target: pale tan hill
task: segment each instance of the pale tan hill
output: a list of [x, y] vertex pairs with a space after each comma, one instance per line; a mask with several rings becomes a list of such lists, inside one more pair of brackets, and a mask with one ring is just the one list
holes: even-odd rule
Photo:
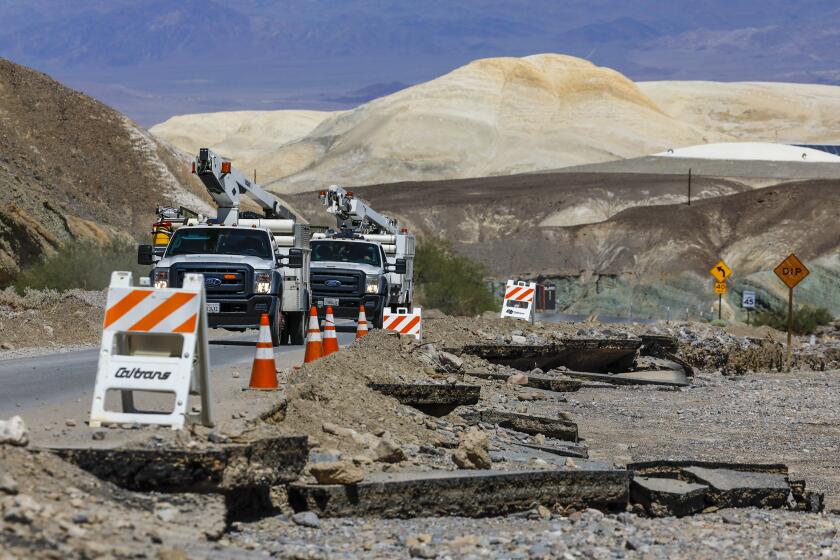
[[546, 54], [520, 58], [480, 59], [441, 77], [370, 102], [344, 113], [289, 111], [219, 113], [176, 117], [151, 129], [154, 133], [191, 153], [201, 145], [212, 145], [233, 159], [244, 170], [257, 169], [259, 179], [271, 181], [279, 192], [298, 192], [337, 182], [353, 185], [414, 180], [428, 180], [510, 174], [553, 169], [636, 157], [681, 147], [712, 142], [755, 141], [821, 143], [840, 142], [840, 87], [779, 83], [644, 82], [637, 85], [619, 73], [573, 57]]
[[151, 128], [150, 132], [174, 145], [189, 154], [195, 154], [201, 147], [209, 147], [233, 159], [237, 166], [249, 173], [256, 168], [260, 176], [274, 178], [292, 173], [274, 163], [275, 152], [283, 145], [300, 139], [311, 132], [323, 121], [334, 113], [318, 111], [294, 110], [273, 111], [236, 111], [185, 115], [173, 117]]
[[480, 59], [432, 81], [383, 97], [346, 113], [330, 117], [304, 139], [281, 148], [276, 155], [279, 162], [289, 160], [288, 168], [301, 164], [301, 171], [283, 180], [281, 190], [308, 190], [330, 182], [365, 184], [390, 181], [472, 177], [506, 174], [608, 160], [654, 152], [671, 146], [701, 143], [707, 140], [694, 129], [667, 116], [628, 79], [616, 72], [573, 57], [546, 54], [520, 58]]
[[[331, 115], [302, 138], [271, 151], [276, 139], [264, 136], [264, 156], [256, 165], [259, 177], [286, 177], [276, 188], [284, 192], [314, 189], [332, 181], [351, 184], [499, 175], [617, 159], [661, 151], [675, 145], [692, 145], [709, 140], [695, 129], [668, 116], [631, 81], [619, 73], [573, 57], [547, 54], [518, 58], [499, 58], [478, 60], [437, 79], [391, 94], [346, 112]], [[205, 120], [215, 124], [211, 115], [204, 119], [172, 121], [153, 128], [154, 132], [182, 147], [186, 146], [179, 138], [203, 133], [182, 131], [180, 124]], [[226, 153], [245, 169], [251, 165], [252, 150], [237, 153], [232, 144]], [[220, 138], [208, 132], [202, 137], [213, 146]], [[228, 126], [233, 133], [242, 123], [233, 123]]]
[[675, 119], [705, 131], [710, 135], [731, 140], [794, 143], [840, 143], [840, 87], [823, 85], [753, 82], [727, 83], [700, 81], [639, 82], [638, 87], [664, 111]]

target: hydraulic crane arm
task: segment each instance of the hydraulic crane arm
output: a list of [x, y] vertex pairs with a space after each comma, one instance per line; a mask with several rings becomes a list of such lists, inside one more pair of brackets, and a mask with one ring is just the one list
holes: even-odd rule
[[246, 194], [262, 208], [266, 218], [275, 219], [288, 219], [295, 220], [295, 215], [274, 196], [249, 180], [243, 175], [232, 167], [231, 163], [207, 148], [201, 148], [194, 164], [194, 172], [202, 182], [218, 207], [217, 222], [227, 225], [236, 225], [238, 221], [241, 195]]
[[349, 228], [358, 233], [367, 234], [389, 234], [394, 235], [398, 233], [397, 222], [375, 211], [362, 200], [355, 198], [352, 192], [347, 191], [339, 185], [331, 185], [328, 190], [321, 192], [321, 198], [327, 212], [335, 215], [339, 229]]

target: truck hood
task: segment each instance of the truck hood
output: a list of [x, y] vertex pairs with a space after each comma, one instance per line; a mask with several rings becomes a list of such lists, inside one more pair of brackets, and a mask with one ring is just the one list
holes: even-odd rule
[[251, 256], [229, 255], [207, 254], [205, 255], [180, 255], [164, 258], [155, 265], [156, 268], [168, 268], [176, 264], [199, 264], [210, 263], [215, 264], [248, 265], [255, 269], [266, 270], [275, 268], [274, 261]]
[[326, 269], [361, 271], [368, 275], [379, 275], [384, 274], [383, 269], [375, 266], [358, 263], [331, 261], [319, 261], [311, 263], [311, 269]]

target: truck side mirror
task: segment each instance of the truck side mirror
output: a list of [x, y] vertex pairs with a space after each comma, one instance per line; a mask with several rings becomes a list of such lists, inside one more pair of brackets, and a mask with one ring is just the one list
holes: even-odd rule
[[388, 265], [387, 269], [392, 272], [399, 274], [405, 274], [407, 270], [406, 260], [402, 258], [398, 258], [400, 259], [396, 259], [396, 263], [393, 265]]
[[138, 245], [138, 254], [137, 261], [139, 265], [153, 265], [153, 247], [150, 245]]
[[[303, 250], [298, 248], [293, 248], [289, 249], [289, 253], [287, 257], [278, 258], [278, 262], [281, 266], [285, 266], [289, 268], [303, 268]], [[285, 265], [281, 260], [286, 260]]]

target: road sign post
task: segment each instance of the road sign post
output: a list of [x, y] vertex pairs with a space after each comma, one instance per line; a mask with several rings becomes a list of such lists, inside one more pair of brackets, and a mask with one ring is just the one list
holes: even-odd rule
[[809, 270], [795, 254], [791, 254], [774, 269], [774, 273], [782, 280], [789, 289], [788, 308], [788, 319], [787, 350], [786, 357], [787, 369], [791, 368], [792, 350], [793, 310], [793, 296], [794, 288], [805, 278], [810, 274]]
[[718, 320], [722, 320], [722, 296], [727, 293], [726, 279], [732, 274], [732, 270], [721, 260], [710, 270], [710, 274], [714, 277], [716, 281], [714, 287], [715, 294], [718, 294], [719, 299], [718, 304]]
[[754, 291], [746, 290], [742, 292], [742, 308], [746, 310], [747, 314], [747, 324], [750, 325], [750, 315], [751, 311], [755, 308], [756, 304], [756, 295]]

